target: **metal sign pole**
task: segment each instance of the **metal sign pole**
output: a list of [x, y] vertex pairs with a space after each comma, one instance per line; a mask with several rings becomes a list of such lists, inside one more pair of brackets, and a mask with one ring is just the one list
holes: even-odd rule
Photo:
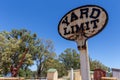
[[88, 49], [87, 43], [84, 48], [80, 48], [78, 47], [79, 52], [80, 50], [80, 62], [81, 66], [80, 67], [81, 76], [82, 80], [91, 80], [90, 75], [90, 71], [89, 60], [88, 51], [87, 47]]
[[82, 80], [90, 80], [90, 74], [89, 61], [87, 53], [87, 50], [81, 50], [80, 57], [81, 64], [81, 68], [80, 71], [81, 69], [81, 74]]

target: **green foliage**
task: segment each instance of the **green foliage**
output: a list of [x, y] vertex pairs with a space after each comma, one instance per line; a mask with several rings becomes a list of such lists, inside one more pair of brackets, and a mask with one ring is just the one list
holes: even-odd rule
[[[70, 70], [72, 67], [75, 71], [75, 69], [79, 69], [80, 67], [80, 60], [79, 56], [81, 56], [77, 53], [78, 52], [73, 49], [69, 49], [71, 48], [67, 49], [62, 53], [59, 55], [59, 59], [62, 64], [64, 64], [66, 70]], [[110, 68], [106, 66], [99, 61], [98, 60], [94, 60], [90, 59], [90, 69], [92, 70], [99, 69], [97, 68], [102, 69], [106, 71], [110, 71]]]
[[59, 55], [59, 60], [64, 64], [66, 69], [69, 70], [72, 68], [75, 69], [79, 69], [80, 67], [80, 60], [79, 55], [76, 51], [76, 50], [69, 48], [67, 49], [62, 53]]
[[27, 77], [24, 75], [26, 75], [25, 71], [22, 69], [20, 69], [19, 72], [18, 76], [19, 75], [21, 77]]
[[37, 51], [36, 50], [37, 46], [36, 48], [37, 39], [36, 38], [36, 34], [31, 34], [30, 31], [25, 30], [27, 29], [15, 30], [16, 29], [12, 30], [13, 31], [9, 32], [4, 31], [0, 33], [0, 61], [1, 59], [0, 65], [0, 69], [2, 69], [2, 73], [6, 75], [9, 71], [10, 73], [10, 67], [11, 65], [18, 66], [21, 60], [23, 54], [26, 48], [30, 49], [29, 50], [26, 56], [25, 57], [24, 62], [22, 67], [28, 67], [28, 66], [33, 64], [33, 54], [34, 56]]
[[48, 58], [52, 58], [55, 57], [54, 48], [52, 41], [48, 40], [46, 40], [38, 39], [36, 34], [31, 34], [31, 32], [26, 30], [27, 29], [23, 29], [17, 30], [15, 29], [10, 32], [8, 32], [4, 31], [0, 33], [0, 62], [1, 60], [0, 65], [0, 69], [2, 69], [1, 72], [2, 74], [7, 75], [10, 71], [10, 66], [13, 65], [16, 67], [18, 66], [21, 61], [23, 55], [26, 48], [30, 49], [29, 50], [27, 54], [26, 55], [21, 68], [22, 70], [20, 71], [20, 76], [25, 75], [23, 74], [28, 74], [27, 73], [23, 73], [22, 71], [23, 69], [23, 71], [27, 70], [30, 65], [33, 65], [33, 61], [36, 61], [37, 69], [37, 74], [39, 78], [44, 69], [45, 62]]
[[58, 77], [61, 77], [67, 75], [67, 70], [65, 68], [64, 64], [60, 63], [59, 60], [52, 58], [50, 58], [46, 60], [45, 65], [44, 71], [43, 72], [45, 77], [47, 74], [47, 70], [50, 70], [48, 69], [53, 68], [57, 70], [58, 72]]
[[91, 70], [100, 69], [107, 71], [110, 71], [110, 68], [106, 66], [99, 61], [98, 60], [94, 60], [90, 59], [90, 68]]
[[4, 77], [1, 75], [0, 73], [0, 77]]
[[[59, 73], [59, 77], [61, 77], [65, 75], [67, 75], [67, 70], [70, 70], [71, 68], [75, 69], [79, 69], [80, 67], [80, 61], [79, 54], [76, 50], [69, 48], [64, 51], [64, 52], [59, 55], [59, 59], [55, 59], [56, 55], [54, 51], [54, 49], [53, 42], [50, 40], [44, 40], [37, 38], [37, 35], [35, 34], [31, 34], [31, 32], [26, 30], [27, 29], [15, 30], [15, 29], [10, 32], [5, 32], [7, 31], [0, 32], [0, 74], [5, 75], [7, 75], [10, 71], [10, 66], [12, 65], [16, 66], [19, 65], [20, 62], [24, 52], [27, 47], [29, 50], [25, 57], [23, 64], [19, 72], [19, 76], [24, 77], [29, 77], [33, 75], [36, 77], [36, 73], [37, 75], [37, 77], [46, 76], [47, 72], [47, 71], [49, 68], [53, 68], [57, 69], [58, 73]], [[109, 71], [109, 68], [104, 65], [100, 62], [99, 61], [90, 59], [90, 62], [91, 70], [98, 68]], [[33, 65], [33, 64], [34, 60], [37, 66], [37, 71], [32, 73], [28, 68], [29, 66]]]
[[36, 55], [35, 53], [35, 59], [37, 67], [37, 77], [41, 77], [41, 75], [45, 74], [43, 72], [45, 69], [45, 62], [46, 62], [48, 58], [52, 58], [55, 57], [54, 49], [52, 41], [48, 40], [40, 40], [40, 41], [37, 45], [38, 49], [37, 47], [38, 51]]
[[29, 69], [25, 70], [21, 69], [19, 71], [19, 75], [18, 73], [19, 77], [22, 77], [29, 78], [33, 76], [33, 72]]

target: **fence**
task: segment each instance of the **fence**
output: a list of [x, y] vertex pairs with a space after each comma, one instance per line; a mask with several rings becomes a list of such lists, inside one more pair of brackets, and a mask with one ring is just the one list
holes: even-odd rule
[[117, 80], [117, 78], [113, 77], [102, 77], [101, 80]]
[[34, 78], [27, 78], [24, 80], [48, 80], [45, 78], [36, 78], [32, 77]]
[[20, 77], [15, 77], [17, 78], [13, 77], [0, 77], [0, 80], [26, 80], [24, 78]]

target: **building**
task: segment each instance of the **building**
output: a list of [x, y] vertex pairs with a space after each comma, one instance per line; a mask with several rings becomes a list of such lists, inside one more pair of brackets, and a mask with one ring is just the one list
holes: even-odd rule
[[47, 80], [58, 80], [58, 73], [56, 69], [49, 69], [47, 72]]
[[120, 80], [120, 69], [118, 69], [112, 68], [112, 73], [113, 77], [116, 77], [118, 79], [116, 80]]

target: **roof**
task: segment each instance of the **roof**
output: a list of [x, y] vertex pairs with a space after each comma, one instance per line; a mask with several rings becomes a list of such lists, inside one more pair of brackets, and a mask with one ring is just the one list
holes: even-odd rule
[[119, 71], [120, 73], [120, 69], [112, 68], [112, 71]]
[[47, 71], [48, 72], [56, 72], [57, 70], [52, 68]]

